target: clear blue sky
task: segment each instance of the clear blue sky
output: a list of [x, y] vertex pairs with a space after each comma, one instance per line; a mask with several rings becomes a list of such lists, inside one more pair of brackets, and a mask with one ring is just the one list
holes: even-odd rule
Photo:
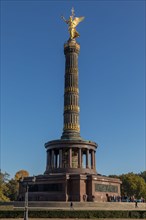
[[32, 175], [42, 174], [45, 170], [46, 162], [46, 152], [43, 144], [49, 140], [60, 139], [63, 128], [63, 106], [64, 84], [64, 72], [65, 62], [63, 50], [63, 44], [69, 37], [66, 24], [60, 18], [61, 14], [69, 18], [71, 7], [74, 6], [76, 16], [85, 16], [85, 19], [77, 28], [81, 36], [77, 40], [80, 44], [81, 48], [79, 59], [80, 116], [81, 137], [85, 139], [94, 141], [99, 144], [96, 154], [96, 162], [97, 172], [107, 175], [112, 174], [120, 174], [130, 172], [138, 173], [145, 170], [146, 166], [145, 145], [145, 1], [140, 0], [130, 1], [52, 1], [14, 1], [2, 0], [1, 3], [1, 157], [1, 170], [10, 173], [12, 178], [16, 172], [21, 169], [25, 169]]

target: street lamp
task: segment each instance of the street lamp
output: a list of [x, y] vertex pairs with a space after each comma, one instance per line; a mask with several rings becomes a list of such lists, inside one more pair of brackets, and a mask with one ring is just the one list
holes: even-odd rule
[[[22, 176], [21, 181], [23, 184], [24, 185], [26, 186], [25, 197], [24, 212], [24, 220], [28, 220], [28, 198], [29, 184], [30, 186], [29, 182], [24, 182], [23, 183], [24, 179]], [[32, 178], [32, 179], [33, 184], [36, 180], [36, 177], [35, 176]]]
[[29, 186], [27, 181], [26, 186], [25, 198], [25, 202], [24, 207], [25, 205], [24, 212], [24, 220], [28, 220], [28, 192]]

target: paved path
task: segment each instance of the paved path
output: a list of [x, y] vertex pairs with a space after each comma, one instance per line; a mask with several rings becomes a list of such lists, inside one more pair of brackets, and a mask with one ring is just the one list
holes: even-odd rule
[[[140, 207], [135, 208], [135, 206], [128, 208], [130, 207], [124, 208], [126, 207], [122, 208], [124, 207], [116, 207], [116, 206], [109, 209], [109, 207], [101, 207], [103, 208], [99, 207], [75, 207], [76, 206], [72, 207], [75, 209], [73, 210], [95, 210], [102, 211], [100, 210], [111, 211], [121, 210], [124, 211], [134, 211], [132, 210], [136, 211], [139, 210], [143, 211], [144, 210], [145, 212], [146, 208], [144, 207], [140, 208]], [[54, 210], [58, 211], [61, 210], [65, 211], [67, 210], [71, 210], [71, 208], [69, 207], [57, 207], [59, 208], [53, 207], [28, 207], [29, 210]], [[24, 210], [24, 207], [14, 207], [14, 210]]]
[[[29, 218], [29, 220], [50, 220], [50, 218]], [[51, 220], [73, 220], [77, 220], [77, 218], [73, 218], [69, 219], [65, 218], [65, 219], [62, 218], [58, 219], [51, 218]], [[111, 219], [107, 218], [97, 218], [96, 220], [113, 220], [113, 217], [112, 219], [110, 218]], [[4, 218], [0, 218], [0, 220], [14, 220], [14, 218]], [[121, 218], [123, 219], [118, 218], [114, 218], [114, 220], [117, 220], [115, 219], [120, 220], [127, 220], [129, 219], [127, 218], [125, 219]], [[22, 218], [15, 218], [17, 220], [25, 220]], [[131, 217], [129, 220], [138, 220], [136, 219], [131, 219]], [[88, 219], [80, 219], [83, 220], [90, 220]], [[96, 219], [92, 219], [94, 220]]]

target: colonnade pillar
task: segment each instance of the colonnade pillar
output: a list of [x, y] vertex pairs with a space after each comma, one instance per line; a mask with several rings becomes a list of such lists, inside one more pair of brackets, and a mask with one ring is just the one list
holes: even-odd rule
[[94, 152], [94, 169], [96, 169], [96, 161], [95, 154], [95, 150]]
[[72, 148], [69, 148], [69, 167], [72, 168]]
[[60, 149], [59, 152], [59, 168], [62, 168], [62, 149]]
[[92, 151], [91, 154], [91, 169], [94, 169], [95, 167], [95, 162], [94, 159], [95, 161], [94, 155], [94, 151]]
[[86, 168], [89, 168], [89, 149], [87, 149], [86, 154]]
[[51, 167], [54, 168], [54, 150], [52, 150], [51, 157]]
[[81, 148], [79, 148], [78, 153], [78, 167], [81, 168], [82, 166], [82, 159]]
[[[63, 151], [64, 150], [60, 149], [56, 153], [54, 149], [52, 149], [47, 152], [47, 169], [59, 168], [63, 168]], [[85, 163], [85, 168], [88, 168], [95, 169], [95, 162], [96, 164], [95, 157], [95, 151], [91, 149], [89, 154], [89, 149], [86, 149], [86, 152], [84, 147], [84, 149], [80, 148], [78, 148], [78, 164], [77, 168], [83, 168], [82, 165], [82, 150], [84, 150], [86, 157]], [[72, 168], [72, 152], [73, 148], [69, 148], [68, 151], [68, 164], [69, 168]], [[89, 161], [89, 156], [91, 153], [91, 157]]]

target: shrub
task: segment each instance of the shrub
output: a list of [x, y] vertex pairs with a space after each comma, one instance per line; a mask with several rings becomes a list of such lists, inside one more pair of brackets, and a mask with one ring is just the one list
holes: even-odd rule
[[[136, 210], [130, 211], [124, 211], [118, 210], [114, 211], [104, 210], [29, 210], [29, 217], [32, 218], [79, 218], [84, 218], [88, 219], [99, 218], [130, 218], [145, 219], [146, 215], [146, 211], [134, 211]], [[24, 214], [24, 211], [22, 210], [1, 210], [0, 214], [0, 218], [23, 218]]]

